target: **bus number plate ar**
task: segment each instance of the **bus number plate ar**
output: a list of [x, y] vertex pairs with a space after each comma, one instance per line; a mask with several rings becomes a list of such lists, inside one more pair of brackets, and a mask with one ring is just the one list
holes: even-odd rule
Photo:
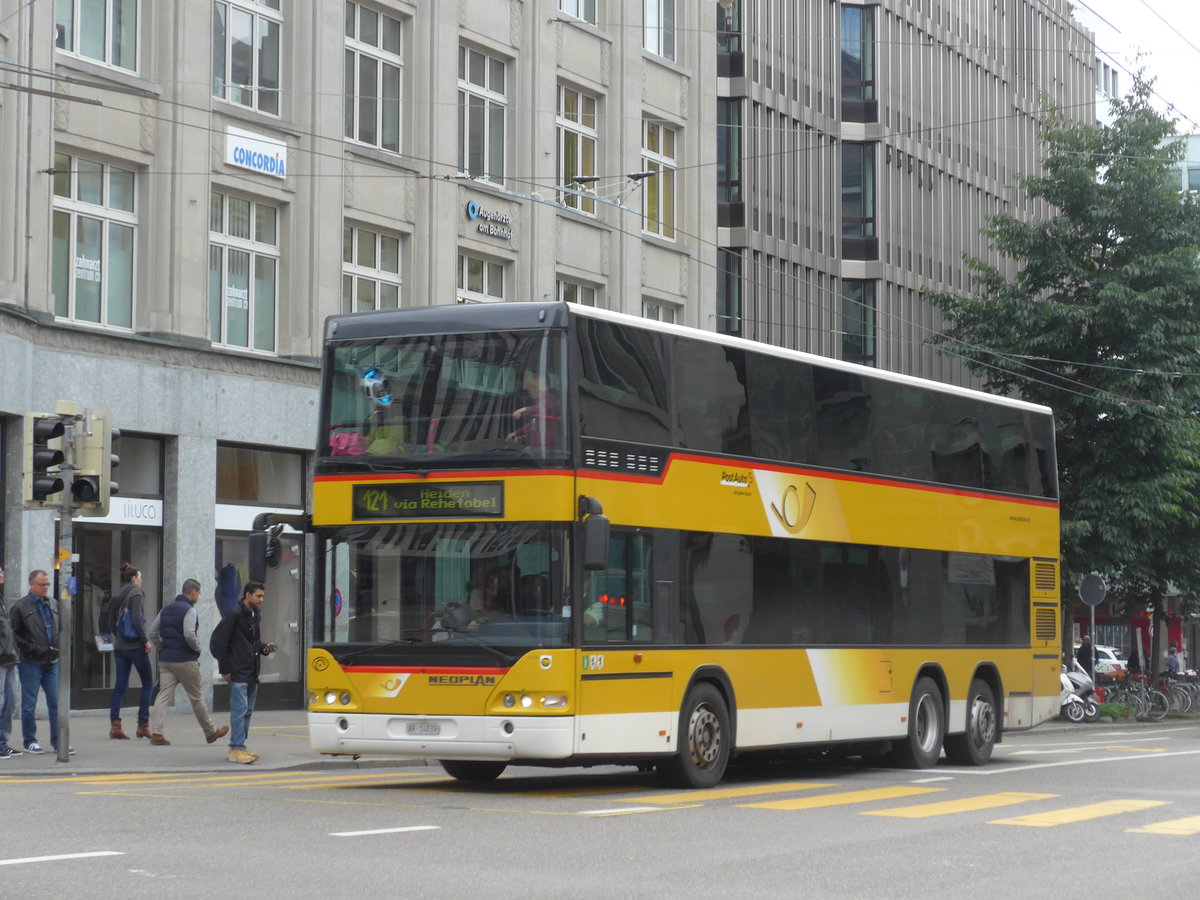
[[352, 488], [352, 515], [354, 519], [453, 518], [481, 518], [502, 517], [504, 513], [504, 482], [490, 482], [443, 483], [355, 484]]
[[434, 722], [407, 722], [406, 729], [408, 735], [432, 736], [440, 735], [440, 723]]

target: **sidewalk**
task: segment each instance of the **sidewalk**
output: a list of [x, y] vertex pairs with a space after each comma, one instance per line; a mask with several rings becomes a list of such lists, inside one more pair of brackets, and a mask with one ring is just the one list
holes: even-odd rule
[[[261, 756], [253, 765], [240, 765], [227, 761], [228, 735], [209, 745], [188, 707], [187, 714], [171, 714], [167, 718], [164, 732], [171, 746], [151, 746], [148, 739], [133, 738], [137, 723], [126, 720], [125, 726], [130, 740], [114, 740], [109, 737], [108, 716], [72, 715], [69, 725], [69, 742], [78, 752], [65, 763], [60, 763], [49, 742], [49, 724], [45, 718], [38, 718], [37, 735], [46, 752], [40, 755], [25, 753], [21, 756], [0, 760], [0, 778], [11, 776], [204, 771], [277, 770], [304, 766], [353, 767], [352, 758], [322, 756], [311, 749], [308, 738], [306, 711], [254, 711], [247, 741], [247, 749]], [[10, 747], [23, 749], [19, 716], [14, 719]], [[217, 726], [228, 725], [228, 712], [212, 714]]]

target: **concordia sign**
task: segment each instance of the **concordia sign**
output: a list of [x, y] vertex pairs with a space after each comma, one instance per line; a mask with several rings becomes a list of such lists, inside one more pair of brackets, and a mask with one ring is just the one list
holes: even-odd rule
[[244, 131], [227, 125], [225, 160], [227, 164], [283, 179], [287, 174], [287, 147], [285, 142]]

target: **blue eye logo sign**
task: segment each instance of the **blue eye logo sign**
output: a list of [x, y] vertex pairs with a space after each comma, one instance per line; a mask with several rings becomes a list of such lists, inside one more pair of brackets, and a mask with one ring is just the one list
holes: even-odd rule
[[467, 203], [466, 212], [468, 219], [474, 220], [478, 217], [480, 209], [478, 203], [473, 200]]

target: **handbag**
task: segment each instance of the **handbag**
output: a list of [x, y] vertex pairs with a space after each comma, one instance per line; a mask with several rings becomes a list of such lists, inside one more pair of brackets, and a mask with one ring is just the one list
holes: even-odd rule
[[124, 639], [137, 641], [141, 639], [133, 620], [133, 615], [130, 607], [128, 604], [123, 610], [118, 621], [118, 632]]

